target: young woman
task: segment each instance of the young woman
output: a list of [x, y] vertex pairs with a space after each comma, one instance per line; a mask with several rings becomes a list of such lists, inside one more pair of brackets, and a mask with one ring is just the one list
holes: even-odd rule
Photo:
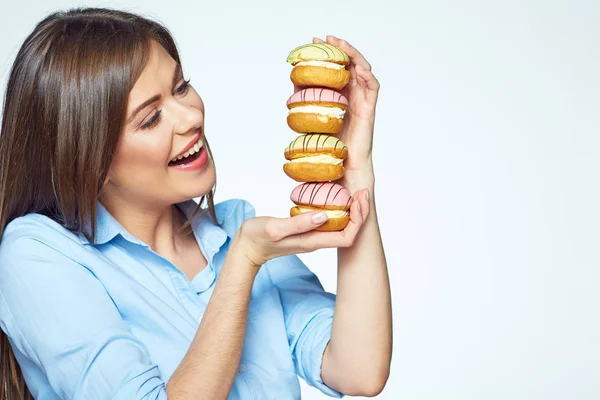
[[[39, 23], [20, 48], [8, 79], [0, 139], [0, 321], [1, 330], [0, 399], [64, 399], [266, 399], [295, 399], [300, 397], [299, 376], [328, 395], [375, 395], [381, 391], [389, 375], [392, 341], [390, 287], [375, 209], [373, 167], [371, 153], [378, 84], [362, 54], [343, 40], [328, 36], [327, 41], [344, 49], [351, 58], [352, 79], [345, 91], [351, 102], [341, 139], [350, 147], [343, 184], [353, 195], [349, 226], [342, 232], [313, 231], [327, 216], [314, 212], [290, 218], [255, 217], [251, 204], [237, 198], [214, 205], [215, 165], [209, 146], [203, 102], [184, 75], [175, 43], [165, 27], [136, 15], [115, 10], [87, 8], [54, 13]], [[338, 297], [324, 291], [317, 278], [294, 254], [338, 247]], [[189, 154], [187, 163], [174, 162], [181, 154]]]

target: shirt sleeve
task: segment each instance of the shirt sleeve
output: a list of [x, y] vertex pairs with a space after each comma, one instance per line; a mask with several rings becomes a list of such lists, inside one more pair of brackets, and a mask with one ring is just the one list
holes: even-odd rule
[[278, 287], [282, 303], [288, 339], [295, 367], [296, 373], [310, 385], [318, 389], [326, 395], [337, 398], [343, 398], [343, 394], [327, 386], [321, 379], [321, 368], [325, 349], [330, 340], [336, 295], [325, 292], [319, 280], [295, 254], [274, 259], [265, 264], [262, 268], [267, 267], [274, 284]]
[[[165, 383], [161, 378], [157, 365], [153, 364], [143, 343], [133, 336], [112, 300], [101, 283], [89, 269], [36, 238], [20, 236], [0, 245], [0, 327], [9, 336], [13, 348], [30, 361], [21, 365], [25, 378], [33, 373], [28, 368], [35, 366], [45, 373], [51, 387], [60, 398], [93, 399], [167, 399]], [[35, 387], [31, 391], [35, 395]]]
[[[318, 389], [324, 394], [337, 398], [343, 398], [343, 394], [327, 386], [321, 379], [321, 368], [324, 351], [331, 338], [331, 331], [335, 301], [335, 295], [325, 292], [316, 275], [311, 272], [298, 256], [292, 255], [273, 259], [264, 264], [261, 268], [260, 274], [267, 273], [274, 284], [279, 290], [284, 316], [287, 335], [296, 373], [310, 385]], [[236, 199], [227, 203], [230, 207], [222, 225], [229, 235], [233, 236], [245, 219], [256, 216], [254, 207], [247, 201], [240, 199]]]

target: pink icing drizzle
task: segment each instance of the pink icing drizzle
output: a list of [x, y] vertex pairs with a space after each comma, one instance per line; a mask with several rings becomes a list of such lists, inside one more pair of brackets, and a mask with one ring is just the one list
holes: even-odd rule
[[342, 94], [331, 89], [323, 88], [308, 88], [297, 92], [292, 95], [287, 101], [286, 105], [301, 102], [330, 102], [342, 104], [347, 106], [349, 104], [347, 99]]
[[299, 203], [320, 206], [349, 206], [351, 203], [351, 196], [347, 189], [337, 183], [329, 182], [325, 182], [321, 183], [303, 183], [294, 188], [290, 196], [291, 201], [297, 204]]

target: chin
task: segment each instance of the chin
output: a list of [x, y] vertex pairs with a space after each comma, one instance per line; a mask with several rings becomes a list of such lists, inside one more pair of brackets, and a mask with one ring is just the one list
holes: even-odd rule
[[216, 176], [214, 166], [212, 162], [205, 174], [203, 174], [202, 178], [197, 179], [192, 185], [188, 184], [186, 192], [187, 197], [181, 201], [184, 201], [195, 198], [199, 198], [208, 195], [215, 186], [216, 182]]

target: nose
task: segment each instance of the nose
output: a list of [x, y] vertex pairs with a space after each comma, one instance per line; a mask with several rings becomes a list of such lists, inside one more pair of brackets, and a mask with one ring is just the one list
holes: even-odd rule
[[181, 134], [185, 134], [193, 130], [195, 130], [201, 127], [203, 123], [204, 115], [201, 109], [189, 105], [176, 102], [171, 102], [171, 117], [173, 124], [174, 133]]

